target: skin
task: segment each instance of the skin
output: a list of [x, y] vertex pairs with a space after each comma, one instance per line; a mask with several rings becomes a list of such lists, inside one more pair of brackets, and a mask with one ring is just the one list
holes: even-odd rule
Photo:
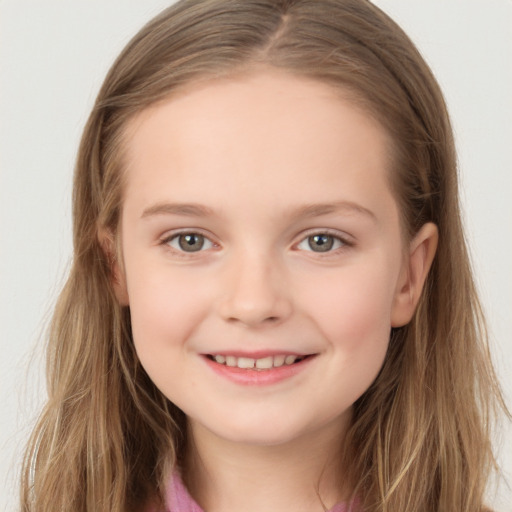
[[[403, 241], [397, 205], [389, 187], [391, 140], [379, 124], [335, 89], [325, 84], [269, 70], [260, 70], [240, 76], [203, 82], [137, 115], [126, 129], [126, 184], [121, 225], [122, 262], [115, 268], [117, 296], [122, 304], [130, 305], [134, 342], [142, 364], [159, 389], [187, 414], [192, 441], [184, 475], [195, 498], [209, 512], [280, 510], [323, 511], [319, 495], [327, 508], [346, 497], [343, 471], [335, 464], [355, 402], [372, 383], [381, 368], [388, 345], [390, 328], [410, 321], [436, 248], [437, 228], [427, 223], [412, 241]], [[313, 355], [301, 371], [279, 382], [261, 385], [242, 385], [214, 372], [204, 354], [241, 353], [270, 351]], [[179, 235], [198, 233], [205, 237], [201, 250], [186, 253], [179, 244]], [[312, 235], [326, 235], [334, 248], [320, 253]]]

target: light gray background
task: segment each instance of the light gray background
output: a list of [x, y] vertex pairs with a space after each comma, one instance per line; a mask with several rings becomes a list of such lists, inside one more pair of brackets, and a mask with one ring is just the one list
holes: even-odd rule
[[[16, 510], [17, 480], [22, 448], [45, 393], [41, 349], [42, 333], [70, 260], [70, 189], [72, 169], [80, 133], [104, 75], [118, 52], [143, 23], [170, 3], [162, 0], [131, 1], [127, 0], [0, 0], [0, 367], [0, 509]], [[512, 268], [512, 2], [508, 0], [379, 0], [375, 2], [400, 23], [418, 45], [437, 76], [445, 92], [452, 117], [458, 143], [466, 221], [478, 281], [491, 326], [493, 353], [510, 405], [512, 401]], [[507, 424], [498, 449], [504, 469], [512, 483], [512, 429]], [[491, 500], [500, 512], [512, 511], [512, 491], [502, 481]]]

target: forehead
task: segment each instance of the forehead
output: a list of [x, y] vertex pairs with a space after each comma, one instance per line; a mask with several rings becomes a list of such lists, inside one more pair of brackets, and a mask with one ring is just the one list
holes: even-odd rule
[[[183, 121], [189, 126], [194, 122], [196, 131], [201, 128], [201, 120], [205, 123], [215, 123], [219, 127], [238, 122], [243, 124], [246, 132], [254, 129], [267, 128], [282, 121], [299, 122], [304, 130], [311, 126], [309, 131], [304, 131], [305, 135], [313, 135], [322, 129], [328, 129], [330, 123], [347, 117], [356, 118], [359, 124], [364, 123], [367, 129], [378, 133], [386, 142], [387, 149], [391, 150], [392, 142], [391, 137], [387, 137], [387, 131], [373, 114], [373, 110], [360, 94], [348, 87], [336, 86], [313, 78], [261, 66], [238, 73], [217, 77], [205, 77], [179, 87], [165, 98], [143, 109], [130, 119], [125, 128], [125, 137], [128, 149], [135, 134], [139, 139], [148, 125], [165, 119], [167, 129], [171, 128], [172, 118], [176, 121], [175, 128], [184, 127]], [[319, 124], [315, 126], [311, 125], [315, 120]]]
[[356, 188], [387, 188], [391, 143], [387, 133], [375, 119], [357, 105], [348, 92], [317, 81], [283, 73], [267, 71], [219, 79], [208, 80], [188, 87], [164, 101], [147, 108], [131, 120], [125, 133], [126, 193], [152, 194], [162, 202], [178, 188], [195, 201], [206, 200], [213, 195], [224, 197], [251, 195], [255, 186], [266, 191], [265, 200], [278, 204], [293, 195], [302, 204], [317, 199], [329, 201], [344, 199], [344, 193], [357, 196]]

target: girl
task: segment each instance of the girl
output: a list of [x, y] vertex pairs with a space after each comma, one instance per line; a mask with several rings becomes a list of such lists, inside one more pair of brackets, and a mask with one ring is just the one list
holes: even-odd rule
[[494, 462], [489, 439], [490, 418], [502, 401], [486, 349], [482, 316], [472, 280], [460, 220], [452, 133], [442, 96], [432, 74], [404, 33], [376, 7], [362, 0], [190, 0], [177, 3], [148, 24], [126, 47], [108, 74], [85, 129], [77, 161], [74, 190], [74, 265], [55, 312], [48, 354], [49, 399], [27, 452], [23, 483], [22, 510], [123, 511], [127, 510], [284, 511], [482, 511], [486, 477]]

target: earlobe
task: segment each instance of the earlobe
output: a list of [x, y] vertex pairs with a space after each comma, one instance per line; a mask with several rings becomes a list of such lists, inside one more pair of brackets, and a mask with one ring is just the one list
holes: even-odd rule
[[391, 318], [391, 327], [400, 327], [407, 324], [411, 319], [421, 296], [422, 290], [435, 255], [438, 242], [438, 230], [436, 225], [432, 223], [426, 223], [418, 232], [411, 242], [407, 259], [404, 263], [399, 280], [395, 295]]
[[107, 260], [110, 273], [111, 282], [116, 298], [121, 306], [129, 306], [129, 300], [125, 276], [118, 259], [115, 244], [114, 237], [111, 231], [105, 228], [100, 228], [98, 231], [98, 239], [104, 255]]

